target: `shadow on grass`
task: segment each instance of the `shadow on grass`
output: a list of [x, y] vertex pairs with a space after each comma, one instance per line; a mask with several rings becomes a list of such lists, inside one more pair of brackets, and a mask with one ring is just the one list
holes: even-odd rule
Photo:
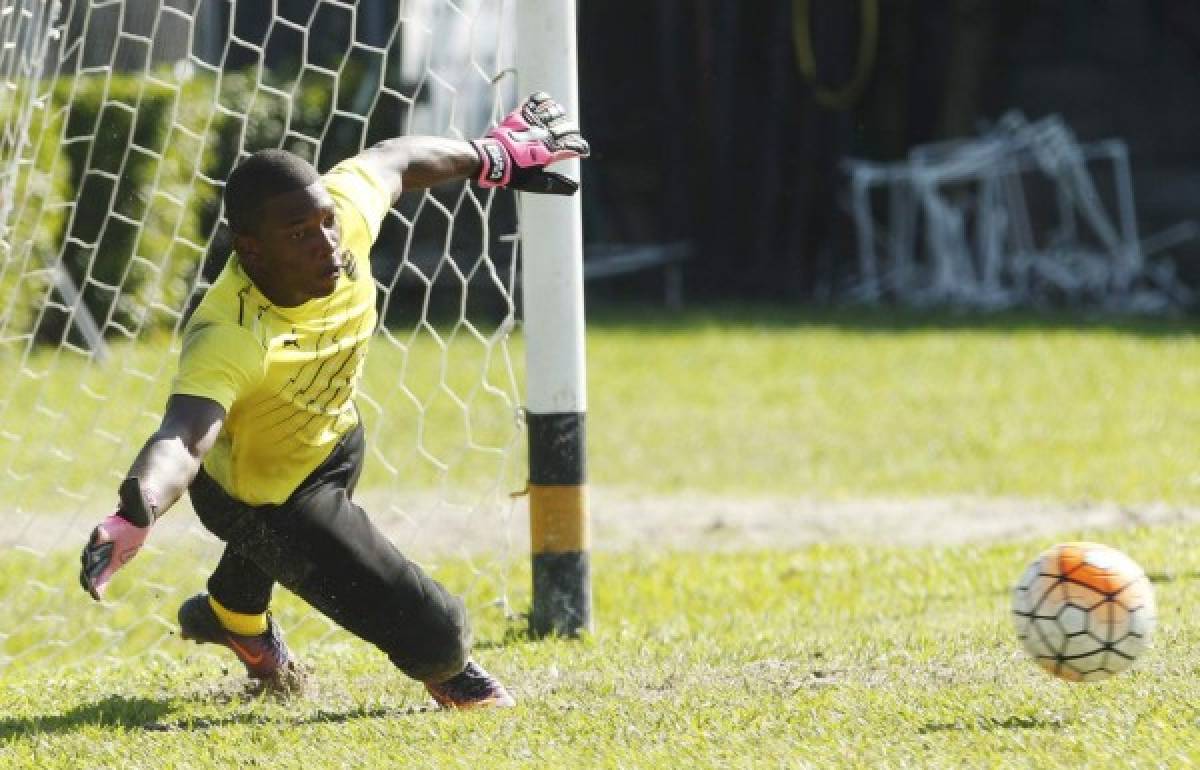
[[47, 734], [67, 733], [89, 727], [140, 729], [157, 732], [168, 732], [217, 729], [224, 727], [269, 724], [305, 725], [310, 724], [340, 724], [362, 719], [377, 719], [402, 717], [434, 711], [433, 706], [413, 706], [401, 708], [362, 707], [341, 711], [321, 711], [298, 718], [241, 711], [217, 718], [191, 717], [169, 718], [174, 709], [168, 701], [112, 696], [101, 701], [79, 706], [61, 714], [40, 716], [0, 718], [0, 743], [16, 737], [31, 737]]
[[852, 305], [794, 306], [776, 304], [720, 303], [674, 312], [653, 306], [600, 303], [588, 308], [588, 324], [591, 329], [636, 330], [663, 332], [716, 328], [753, 328], [767, 330], [786, 330], [806, 327], [839, 329], [852, 331], [891, 333], [937, 331], [985, 331], [998, 332], [1099, 330], [1146, 337], [1190, 336], [1200, 333], [1200, 318], [1193, 316], [1165, 317], [1128, 315], [1074, 310], [1043, 310], [984, 312], [952, 309], [924, 310], [894, 307], [872, 307]]
[[521, 613], [508, 621], [500, 637], [496, 638], [481, 638], [474, 641], [472, 646], [474, 650], [491, 650], [544, 643], [557, 640], [568, 641], [574, 643], [584, 643], [591, 637], [591, 633], [586, 631], [570, 634], [553, 631], [545, 633], [535, 633], [532, 629], [528, 613]]
[[390, 708], [382, 707], [368, 708], [362, 707], [340, 712], [328, 712], [322, 711], [300, 718], [269, 716], [244, 712], [216, 718], [185, 718], [172, 721], [157, 721], [136, 725], [148, 731], [159, 732], [175, 732], [209, 730], [235, 726], [249, 726], [273, 724], [285, 724], [289, 726], [324, 724], [341, 724], [363, 719], [391, 719], [437, 711], [433, 706], [413, 706], [404, 708]]
[[536, 641], [531, 632], [529, 627], [527, 614], [522, 614], [508, 621], [507, 621], [501, 636], [497, 638], [476, 638], [471, 646], [475, 650], [491, 650], [524, 645]]
[[141, 728], [169, 713], [171, 709], [167, 702], [140, 698], [130, 698], [119, 696], [110, 696], [102, 701], [81, 705], [61, 714], [41, 716], [0, 718], [0, 743], [16, 736], [27, 736], [39, 734], [67, 732], [90, 726], [108, 727]]
[[929, 734], [954, 731], [970, 732], [979, 731], [1041, 729], [1061, 729], [1067, 725], [1063, 720], [1054, 718], [1044, 718], [1032, 716], [1011, 716], [1004, 718], [991, 718], [957, 722], [929, 723], [921, 727], [917, 732], [921, 734]]

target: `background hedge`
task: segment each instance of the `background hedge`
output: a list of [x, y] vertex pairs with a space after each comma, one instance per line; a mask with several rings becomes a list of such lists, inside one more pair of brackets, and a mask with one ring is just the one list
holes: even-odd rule
[[[107, 336], [137, 337], [143, 331], [177, 326], [219, 222], [221, 185], [244, 148], [248, 152], [281, 145], [324, 167], [362, 147], [363, 132], [327, 130], [336, 91], [321, 79], [303, 78], [290, 84], [259, 81], [254, 71], [239, 73], [205, 74], [182, 81], [167, 75], [93, 75], [64, 78], [43, 88], [49, 100], [32, 112], [28, 146], [15, 184], [10, 247], [0, 271], [0, 296], [6, 297], [3, 326], [6, 340], [32, 333], [39, 343], [87, 345], [71, 320], [70, 305], [55, 286], [54, 273], [61, 268], [81, 293], [88, 311]], [[354, 87], [354, 72], [338, 78], [343, 87]], [[16, 106], [10, 105], [0, 119], [13, 120]], [[216, 269], [226, 254], [218, 254]]]

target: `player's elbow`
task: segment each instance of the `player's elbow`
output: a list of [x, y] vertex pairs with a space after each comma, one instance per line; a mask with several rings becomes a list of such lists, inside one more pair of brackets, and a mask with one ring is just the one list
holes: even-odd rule
[[161, 425], [152, 440], [157, 440], [175, 443], [192, 458], [197, 462], [203, 458], [214, 445], [225, 420], [226, 413], [224, 407], [215, 401], [198, 397], [176, 395], [171, 397]]

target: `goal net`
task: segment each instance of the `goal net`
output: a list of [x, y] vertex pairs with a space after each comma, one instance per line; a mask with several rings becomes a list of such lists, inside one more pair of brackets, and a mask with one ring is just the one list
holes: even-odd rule
[[[221, 546], [201, 528], [185, 499], [161, 520], [139, 558], [113, 581], [106, 606], [95, 605], [77, 586], [78, 555], [91, 527], [114, 506], [116, 488], [137, 451], [158, 424], [177, 362], [182, 323], [230, 254], [221, 201], [222, 182], [237, 162], [262, 147], [284, 147], [311, 160], [320, 171], [384, 138], [407, 133], [475, 137], [516, 103], [512, 68], [514, 0], [280, 0], [270, 3], [223, 0], [2, 0], [0, 10], [0, 345], [0, 480], [5, 554], [0, 567], [0, 668], [157, 654], [179, 656], [172, 647], [178, 603], [202, 588]], [[511, 620], [511, 572], [522, 568], [511, 543], [524, 535], [512, 494], [525, 483], [518, 366], [514, 352], [517, 208], [512, 195], [463, 183], [407, 193], [389, 215], [372, 256], [382, 318], [368, 361], [359, 402], [371, 450], [356, 498], [398, 545], [466, 598], [477, 625]], [[293, 646], [303, 649], [343, 634], [281, 590], [275, 606]]]

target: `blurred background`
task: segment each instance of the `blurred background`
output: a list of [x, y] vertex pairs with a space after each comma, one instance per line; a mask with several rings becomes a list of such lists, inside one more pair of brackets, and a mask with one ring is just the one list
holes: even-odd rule
[[[1049, 4], [1025, 0], [580, 0], [577, 4], [581, 122], [595, 155], [584, 167], [585, 271], [589, 300], [651, 303], [672, 308], [714, 300], [950, 306], [987, 310], [1063, 306], [1155, 314], [1185, 314], [1197, 307], [1200, 267], [1200, 4], [1186, 0], [1063, 0]], [[93, 4], [68, 0], [59, 7], [64, 33], [45, 58], [87, 78], [58, 78], [54, 99], [72, 103], [62, 143], [66, 164], [43, 163], [67, 210], [74, 200], [113, 200], [121, 217], [82, 206], [72, 221], [29, 227], [34, 251], [63, 254], [56, 292], [78, 285], [93, 316], [135, 315], [142, 279], [134, 252], [169, 253], [166, 305], [190, 291], [197, 263], [207, 253], [210, 279], [223, 260], [218, 187], [241, 152], [283, 144], [325, 168], [364, 145], [401, 133], [479, 135], [514, 104], [512, 1], [280, 0], [274, 4], [200, 0], [144, 0]], [[376, 273], [382, 284], [424, 292], [427, 281], [405, 276], [404, 254], [418, 268], [457, 251], [478, 258], [481, 227], [457, 189], [404, 198], [377, 247]], [[150, 182], [189, 201], [188, 212], [147, 213], [137, 203]], [[516, 231], [512, 199], [501, 196], [488, 203], [491, 238]], [[38, 315], [38, 339], [61, 340], [66, 313]], [[484, 286], [469, 301], [503, 310], [507, 300]], [[126, 157], [125, 140], [150, 150]], [[496, 255], [512, 248], [496, 239], [487, 250]], [[393, 315], [420, 303], [395, 302]]]
[[[1197, 287], [1200, 247], [1193, 226], [1200, 193], [1200, 4], [1184, 0], [1034, 2], [1030, 0], [882, 0], [738, 2], [734, 0], [580, 0], [579, 9], [583, 122], [596, 148], [596, 161], [588, 165], [587, 230], [589, 241], [687, 242], [691, 254], [683, 273], [687, 300], [716, 296], [801, 301], [847, 296], [862, 281], [846, 159], [855, 158], [884, 163], [902, 163], [920, 145], [979, 136], [1009, 111], [1018, 110], [1031, 122], [1058, 115], [1080, 144], [1116, 138], [1127, 144], [1138, 242], [1173, 228], [1149, 262], [1171, 261], [1186, 286]], [[600, 294], [655, 290], [649, 274], [596, 288]], [[1105, 169], [1091, 169], [1098, 188], [1108, 183]]]

